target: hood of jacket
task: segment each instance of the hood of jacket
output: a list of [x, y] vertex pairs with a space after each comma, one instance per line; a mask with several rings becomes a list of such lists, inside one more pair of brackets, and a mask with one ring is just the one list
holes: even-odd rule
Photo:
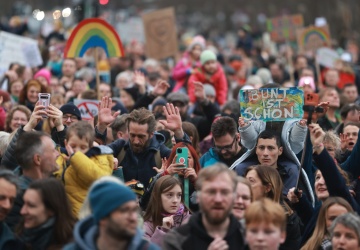
[[[80, 221], [75, 225], [74, 232], [74, 239], [75, 243], [79, 249], [90, 250], [97, 250], [96, 241], [98, 234], [98, 227], [93, 218], [90, 216]], [[130, 250], [136, 250], [141, 244], [143, 240], [143, 232], [139, 229], [137, 229], [137, 231], [135, 235], [132, 239], [127, 249]]]

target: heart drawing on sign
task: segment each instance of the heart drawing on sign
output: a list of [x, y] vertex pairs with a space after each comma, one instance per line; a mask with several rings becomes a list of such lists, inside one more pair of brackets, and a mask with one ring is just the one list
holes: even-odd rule
[[164, 44], [169, 41], [173, 31], [173, 22], [172, 17], [164, 17], [162, 18], [154, 19], [150, 21], [148, 25], [150, 34], [150, 36], [160, 44]]

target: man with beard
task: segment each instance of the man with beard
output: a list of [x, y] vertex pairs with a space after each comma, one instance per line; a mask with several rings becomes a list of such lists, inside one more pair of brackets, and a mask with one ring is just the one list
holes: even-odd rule
[[[125, 182], [133, 180], [137, 180], [144, 184], [146, 188], [151, 178], [157, 174], [154, 168], [161, 168], [161, 159], [165, 157], [168, 158], [172, 151], [164, 145], [165, 140], [163, 135], [155, 132], [156, 126], [156, 121], [154, 116], [151, 111], [142, 108], [137, 110], [133, 110], [126, 119], [129, 137], [128, 141], [119, 139], [108, 145], [113, 151], [114, 155], [118, 160], [119, 166], [122, 168]], [[188, 136], [184, 134], [182, 127], [182, 123], [179, 110], [171, 104], [167, 104], [164, 108], [166, 119], [160, 121], [166, 128], [174, 132], [175, 140], [178, 142], [182, 141], [191, 143]], [[109, 124], [113, 123], [119, 112], [112, 114], [110, 108], [111, 98], [103, 97], [99, 107], [99, 116], [98, 123], [95, 129], [97, 137], [100, 137], [103, 141], [106, 134], [106, 129]]]
[[65, 250], [71, 250], [75, 249], [84, 250], [89, 250], [128, 249], [140, 250], [144, 249], [153, 250], [159, 250], [157, 246], [143, 239], [143, 233], [137, 228], [138, 216], [138, 207], [135, 194], [128, 186], [111, 181], [102, 181], [93, 185], [90, 189], [89, 196], [90, 206], [93, 214], [78, 222], [74, 229], [74, 242], [64, 247]]
[[0, 170], [0, 249], [17, 249], [15, 243], [16, 245], [15, 237], [10, 229], [4, 221], [6, 217], [13, 207], [17, 192], [18, 186], [18, 182], [16, 177], [11, 171], [7, 170]]
[[228, 117], [221, 117], [213, 123], [211, 127], [211, 131], [213, 138], [214, 147], [204, 154], [200, 159], [200, 165], [203, 167], [207, 167], [216, 163], [220, 162], [230, 166], [239, 158], [246, 152], [246, 148], [241, 146], [240, 141], [240, 135], [237, 131], [237, 127], [236, 123], [232, 118]]
[[211, 167], [201, 170], [196, 181], [197, 197], [200, 209], [200, 212], [192, 215], [188, 223], [173, 230], [166, 235], [164, 242], [164, 249], [219, 249], [244, 249], [244, 240], [241, 231], [241, 226], [238, 220], [231, 213], [236, 193], [237, 182], [235, 173], [227, 168], [224, 164], [219, 163]]

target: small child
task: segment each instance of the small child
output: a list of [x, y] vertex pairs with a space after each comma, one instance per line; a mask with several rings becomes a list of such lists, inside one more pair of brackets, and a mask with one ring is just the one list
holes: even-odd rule
[[194, 82], [208, 83], [214, 87], [216, 92], [216, 101], [219, 105], [223, 105], [227, 101], [228, 85], [225, 74], [221, 66], [218, 62], [215, 53], [209, 50], [206, 50], [201, 53], [200, 58], [201, 63], [202, 67], [196, 69], [190, 77], [188, 81], [188, 93], [191, 104], [196, 102]]
[[70, 125], [67, 129], [65, 145], [68, 155], [62, 154], [57, 160], [57, 164], [61, 167], [55, 174], [56, 178], [62, 180], [65, 186], [65, 190], [72, 205], [73, 214], [78, 217], [80, 209], [86, 197], [88, 190], [92, 183], [103, 176], [108, 176], [112, 174], [114, 165], [114, 159], [112, 150], [106, 146], [101, 146], [93, 147], [95, 135], [93, 127], [87, 121], [80, 121]]
[[265, 198], [254, 202], [248, 206], [245, 212], [246, 234], [246, 239], [248, 246], [250, 250], [256, 249], [260, 249], [275, 250], [279, 249], [280, 244], [284, 243], [286, 238], [286, 215], [282, 206], [281, 205], [270, 200], [270, 199]]

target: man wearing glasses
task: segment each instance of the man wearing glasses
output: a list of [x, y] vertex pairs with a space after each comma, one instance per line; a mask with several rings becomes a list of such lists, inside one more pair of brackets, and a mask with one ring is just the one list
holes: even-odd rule
[[246, 148], [242, 147], [240, 143], [240, 135], [237, 131], [237, 127], [236, 123], [232, 118], [228, 117], [221, 117], [213, 123], [211, 127], [211, 131], [213, 138], [213, 142], [214, 146], [206, 153], [201, 157], [200, 162], [201, 167], [207, 167], [216, 163], [219, 162], [226, 164], [228, 166], [230, 166], [247, 151]]
[[66, 133], [66, 127], [70, 126], [73, 123], [75, 123], [81, 120], [81, 114], [79, 109], [72, 103], [68, 103], [62, 106], [61, 105], [60, 111], [63, 113], [62, 118], [62, 122], [64, 126], [64, 128], [63, 129], [58, 131], [56, 127], [53, 128], [51, 132], [51, 136], [55, 143], [60, 145], [60, 146], [65, 148], [64, 141]]

